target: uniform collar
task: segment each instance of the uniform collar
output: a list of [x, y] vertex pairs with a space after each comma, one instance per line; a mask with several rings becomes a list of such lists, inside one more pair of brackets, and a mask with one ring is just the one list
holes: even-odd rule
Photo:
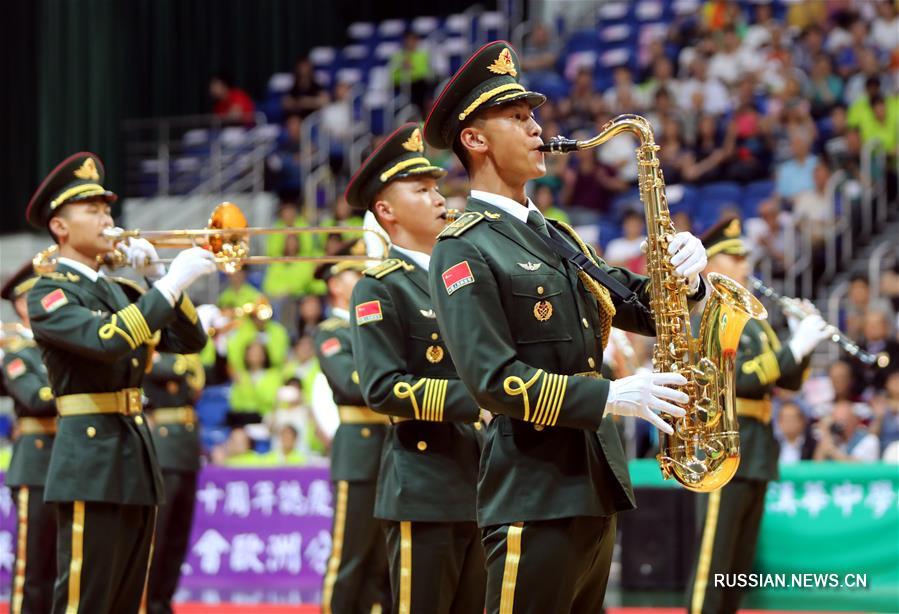
[[527, 207], [523, 207], [520, 203], [504, 196], [480, 190], [471, 190], [470, 197], [485, 202], [502, 210], [522, 222], [527, 223], [528, 216], [531, 211], [535, 211], [543, 218], [542, 214], [528, 197], [527, 201]]
[[409, 258], [417, 265], [425, 271], [429, 271], [429, 265], [431, 256], [423, 252], [416, 251], [401, 247], [395, 244], [391, 246], [397, 251]]
[[95, 270], [78, 261], [64, 257], [58, 257], [57, 262], [75, 270], [85, 277], [95, 283], [99, 277], [103, 275], [102, 271]]
[[350, 318], [350, 314], [349, 311], [338, 307], [331, 307], [331, 316], [339, 318], [345, 321], [349, 322]]

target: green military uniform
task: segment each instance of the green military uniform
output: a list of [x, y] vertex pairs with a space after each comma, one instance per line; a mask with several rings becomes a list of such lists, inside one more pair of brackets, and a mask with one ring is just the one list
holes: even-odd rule
[[[691, 614], [731, 614], [737, 611], [744, 590], [737, 588], [715, 587], [713, 581], [715, 574], [743, 574], [751, 572], [762, 518], [768, 482], [778, 479], [779, 445], [776, 440], [771, 422], [772, 394], [775, 387], [798, 391], [808, 373], [810, 358], [797, 362], [790, 348], [782, 344], [767, 321], [750, 319], [742, 332], [736, 358], [736, 409], [739, 423], [740, 443], [740, 464], [734, 478], [722, 488], [707, 495], [699, 495], [697, 551], [687, 593], [687, 607]], [[741, 238], [739, 218], [728, 218], [709, 230], [703, 238], [709, 259], [719, 252], [745, 257], [749, 252]]]
[[152, 437], [162, 473], [166, 502], [157, 509], [156, 536], [147, 591], [149, 614], [172, 614], [171, 602], [179, 581], [181, 568], [188, 548], [194, 510], [197, 476], [200, 465], [201, 448], [196, 414], [193, 407], [196, 396], [202, 391], [205, 381], [205, 372], [197, 354], [154, 353], [151, 369], [144, 378], [144, 393], [148, 400], [152, 426]]
[[[56, 427], [56, 408], [40, 353], [26, 328], [20, 336], [9, 336], [3, 346], [3, 379], [6, 391], [13, 400], [17, 434], [5, 483], [10, 488], [17, 507], [17, 535], [10, 601], [10, 613], [15, 614], [23, 613], [50, 613], [54, 579], [56, 575], [56, 508], [44, 501], [44, 488]], [[0, 293], [3, 299], [13, 301], [26, 294], [37, 280], [29, 262], [6, 282]]]
[[[353, 290], [351, 320], [353, 354], [363, 396], [373, 411], [394, 416], [383, 447], [375, 504], [374, 517], [386, 520], [387, 542], [395, 613], [482, 613], [484, 600], [484, 556], [476, 523], [476, 490], [481, 442], [479, 408], [457, 375], [438, 326], [428, 287], [427, 271], [412, 255], [393, 247], [386, 261], [366, 271]], [[419, 127], [409, 123], [390, 135], [357, 172], [347, 189], [347, 200], [356, 210], [369, 206], [377, 193], [389, 181], [412, 174], [442, 175], [442, 171], [423, 157]]]
[[[493, 413], [482, 458], [478, 492], [478, 522], [483, 529], [488, 571], [487, 612], [600, 612], [615, 539], [616, 513], [635, 506], [622, 443], [612, 418], [603, 418], [610, 382], [600, 377], [603, 350], [612, 326], [646, 335], [655, 335], [654, 322], [648, 310], [612, 300], [606, 288], [588, 278], [546, 245], [540, 234], [548, 235], [546, 221], [530, 200], [528, 206], [493, 194], [480, 193], [469, 200], [464, 214], [442, 232], [432, 255], [429, 281], [437, 319], [460, 376], [481, 407]], [[520, 68], [517, 56], [506, 42], [488, 43], [472, 57], [442, 92], [425, 127], [426, 142], [438, 148], [453, 147], [465, 122], [481, 108], [523, 99], [533, 107], [543, 102], [544, 96], [525, 90], [518, 82]], [[605, 264], [565, 225], [549, 220], [562, 239], [634, 293], [645, 308], [649, 303], [649, 279]]]
[[[388, 417], [371, 411], [365, 404], [353, 360], [349, 311], [332, 307], [331, 317], [322, 322], [315, 331], [314, 338], [319, 364], [333, 393], [334, 402], [338, 407], [340, 423], [332, 439], [330, 473], [337, 499], [332, 534], [332, 551], [324, 581], [322, 603], [324, 612], [342, 613], [369, 612], [375, 604], [387, 612], [391, 603], [385, 538], [379, 521], [373, 517], [378, 473], [383, 442], [387, 431]], [[325, 280], [345, 270], [358, 270], [365, 265], [342, 262], [322, 266], [316, 272], [317, 277]]]
[[[54, 592], [54, 612], [101, 614], [138, 611], [145, 586], [157, 506], [163, 501], [163, 486], [156, 453], [142, 410], [140, 386], [148, 358], [149, 344], [155, 343], [161, 351], [198, 352], [207, 342], [195, 309], [185, 293], [172, 304], [156, 287], [140, 295], [141, 289], [123, 280], [117, 284], [81, 263], [61, 258], [54, 272], [44, 273], [28, 295], [29, 315], [56, 400], [59, 422], [45, 486], [45, 501], [58, 503], [57, 577]], [[114, 198], [102, 185], [102, 165], [95, 155], [81, 152], [65, 160], [43, 181], [28, 207], [27, 218], [34, 226], [46, 229], [55, 209], [81, 198]], [[128, 293], [141, 296], [135, 303]]]

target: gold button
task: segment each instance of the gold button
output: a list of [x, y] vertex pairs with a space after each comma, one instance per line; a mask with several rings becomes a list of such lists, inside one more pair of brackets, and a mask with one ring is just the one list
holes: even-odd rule
[[594, 357], [589, 357], [587, 361], [588, 364], [590, 368], [594, 368], [595, 366], [595, 360], [592, 358]]
[[540, 295], [544, 294], [544, 288], [543, 286], [539, 286], [538, 285], [537, 290], [538, 295]]
[[537, 424], [535, 425], [534, 426], [534, 430], [539, 432], [545, 429], [544, 425]]
[[482, 428], [482, 424], [480, 421], [474, 423], [474, 428], [477, 430], [481, 430]]
[[144, 420], [142, 416], [138, 415], [136, 417], [135, 415], [134, 422], [138, 425], [142, 425], [144, 422]]
[[95, 437], [96, 433], [96, 431], [95, 427], [91, 426], [90, 426], [86, 428], [86, 433], [89, 438], [91, 438]]
[[418, 450], [424, 452], [427, 448], [427, 443], [424, 441], [418, 441], [417, 446]]
[[168, 431], [167, 427], [163, 426], [161, 427], [160, 427], [158, 432], [161, 437], [167, 437], [168, 433]]
[[44, 441], [40, 439], [36, 439], [34, 443], [36, 448], [41, 450], [44, 446]]
[[589, 328], [589, 323], [587, 319], [586, 318], [582, 318], [582, 323], [584, 327], [585, 328]]
[[139, 366], [139, 360], [136, 358], [132, 358], [131, 361], [132, 366], [136, 368], [137, 367]]
[[431, 335], [431, 339], [433, 340], [437, 340], [439, 339], [439, 335], [436, 333], [432, 333]]
[[370, 428], [366, 427], [363, 427], [360, 432], [360, 433], [363, 438], [367, 438], [371, 436], [371, 432]]
[[185, 426], [186, 430], [189, 432], [193, 432], [193, 431], [195, 427], [193, 423], [187, 423]]

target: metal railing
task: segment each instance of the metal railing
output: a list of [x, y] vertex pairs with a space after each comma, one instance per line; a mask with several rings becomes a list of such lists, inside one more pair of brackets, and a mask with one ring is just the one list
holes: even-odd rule
[[125, 146], [125, 192], [128, 196], [189, 195], [229, 192], [258, 192], [264, 189], [265, 159], [275, 146], [276, 135], [266, 128], [267, 124], [264, 114], [256, 113], [244, 123], [236, 123], [217, 116], [203, 115], [131, 120], [123, 121], [123, 134]]

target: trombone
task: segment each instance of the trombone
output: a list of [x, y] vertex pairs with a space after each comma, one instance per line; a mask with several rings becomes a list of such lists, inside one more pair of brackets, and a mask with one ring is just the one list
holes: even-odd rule
[[[229, 202], [224, 202], [215, 207], [209, 219], [207, 228], [201, 229], [154, 230], [148, 231], [137, 230], [105, 229], [103, 235], [117, 243], [132, 238], [142, 238], [159, 248], [185, 249], [197, 246], [206, 248], [213, 253], [219, 269], [228, 274], [234, 273], [246, 266], [282, 262], [334, 263], [348, 261], [373, 261], [371, 257], [364, 254], [321, 256], [250, 256], [249, 237], [254, 236], [280, 234], [285, 235], [362, 233], [371, 232], [383, 243], [385, 255], [389, 246], [385, 238], [371, 229], [360, 227], [325, 227], [277, 228], [249, 227], [246, 217], [238, 206]], [[32, 262], [37, 273], [55, 270], [57, 249], [55, 245], [38, 253]], [[127, 259], [120, 249], [98, 258], [100, 264], [115, 268], [127, 266]], [[170, 263], [172, 258], [161, 258], [153, 263]]]

